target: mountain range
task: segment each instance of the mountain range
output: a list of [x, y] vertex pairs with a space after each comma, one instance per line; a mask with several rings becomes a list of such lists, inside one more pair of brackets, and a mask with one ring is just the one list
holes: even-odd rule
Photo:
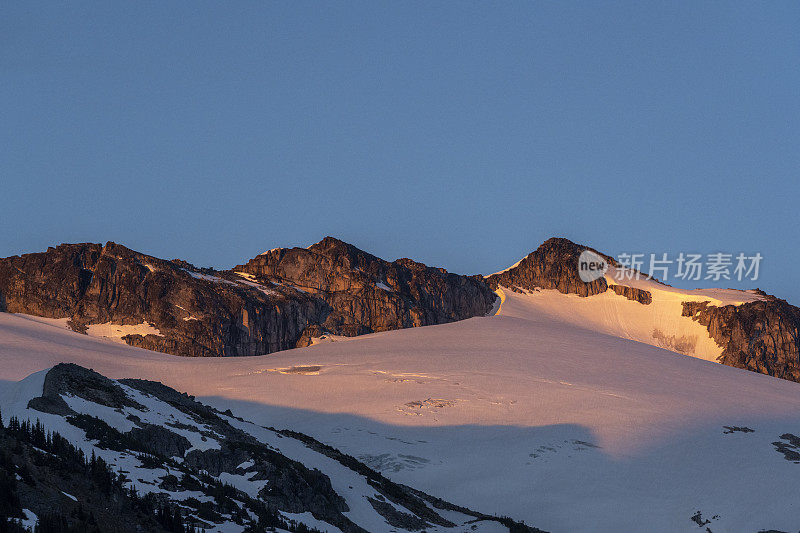
[[[761, 291], [679, 291], [649, 278], [617, 280], [610, 274], [585, 284], [578, 275], [578, 258], [583, 250], [591, 250], [619, 266], [611, 257], [563, 238], [549, 239], [513, 267], [489, 276], [458, 275], [405, 258], [388, 262], [331, 236], [306, 248], [274, 248], [230, 270], [201, 269], [181, 260], [163, 260], [137, 252], [118, 244], [63, 244], [43, 252], [0, 259], [0, 311], [64, 320], [76, 332], [118, 338], [130, 345], [170, 354], [197, 357], [260, 355], [305, 346], [332, 336], [347, 337], [411, 327], [437, 325], [489, 314], [495, 305], [499, 287], [514, 291], [555, 291], [591, 299], [612, 293], [645, 306], [635, 314], [648, 316], [645, 330], [615, 334], [732, 366], [795, 381], [800, 380], [800, 309]], [[687, 333], [692, 321], [702, 326], [707, 333]], [[664, 295], [672, 306], [659, 299], [653, 295]], [[628, 321], [624, 313], [615, 319]]]

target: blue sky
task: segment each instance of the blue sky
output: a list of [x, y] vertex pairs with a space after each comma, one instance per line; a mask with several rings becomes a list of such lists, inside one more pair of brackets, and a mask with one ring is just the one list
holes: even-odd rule
[[229, 267], [274, 246], [309, 245], [330, 233], [387, 259], [407, 256], [461, 273], [488, 273], [504, 268], [551, 236], [564, 236], [610, 253], [760, 252], [764, 257], [758, 286], [800, 305], [797, 205], [800, 192], [800, 4], [793, 2], [585, 2], [403, 2], [381, 3], [244, 2], [16, 3], [0, 7], [0, 177], [3, 193], [0, 256], [41, 250], [60, 242], [115, 241], [159, 257], [181, 257], [202, 266]]

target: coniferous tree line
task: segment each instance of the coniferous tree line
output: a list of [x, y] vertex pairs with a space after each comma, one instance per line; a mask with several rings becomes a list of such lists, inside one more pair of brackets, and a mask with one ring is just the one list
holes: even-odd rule
[[[57, 432], [47, 431], [38, 419], [35, 423], [11, 417], [6, 426], [0, 412], [0, 498], [0, 533], [18, 533], [25, 531], [21, 524], [25, 517], [19, 494], [20, 483], [35, 487], [42, 482], [35, 479], [23, 457], [27, 449], [34, 448], [42, 453], [34, 452], [35, 466], [88, 480], [92, 494], [107, 497], [126, 498], [130, 515], [143, 515], [159, 529], [172, 533], [195, 533], [195, 528], [187, 522], [178, 507], [159, 501], [152, 495], [139, 496], [134, 489], [127, 489], [124, 485], [125, 478], [113, 471], [106, 461], [92, 453], [90, 458]], [[52, 512], [39, 513], [33, 533], [69, 533], [100, 532], [108, 529], [99, 524], [93, 512], [87, 512], [79, 502], [70, 513]]]

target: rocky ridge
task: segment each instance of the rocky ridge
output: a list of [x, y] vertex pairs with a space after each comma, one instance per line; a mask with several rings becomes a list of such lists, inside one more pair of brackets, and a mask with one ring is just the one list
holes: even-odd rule
[[181, 260], [169, 261], [142, 254], [115, 243], [97, 244], [64, 244], [43, 252], [0, 259], [0, 310], [67, 320], [74, 331], [84, 332], [97, 325], [147, 326], [145, 331], [122, 329], [121, 340], [133, 346], [183, 356], [240, 356], [264, 354], [310, 344], [311, 339], [327, 332], [347, 336], [386, 330], [443, 323], [485, 314], [491, 309], [496, 295], [477, 277], [459, 276], [406, 259], [389, 263], [330, 237], [309, 248], [279, 249], [266, 253], [231, 271], [203, 270]]
[[706, 326], [711, 336], [723, 349], [719, 362], [727, 365], [794, 381], [800, 382], [800, 308], [790, 305], [786, 301], [760, 292], [765, 299], [736, 306], [731, 305], [719, 307], [709, 305], [707, 302], [683, 302], [683, 314]]
[[328, 237], [308, 248], [275, 249], [260, 255], [246, 264], [235, 267], [233, 271], [247, 273], [260, 283], [288, 283], [307, 292], [324, 301], [329, 307], [329, 312], [318, 326], [330, 332], [349, 336], [401, 328], [439, 324], [484, 315], [490, 310], [496, 297], [485, 285], [479, 276], [461, 276], [405, 258], [391, 262], [385, 261], [332, 237]]
[[603, 277], [585, 284], [580, 278], [577, 267], [580, 254], [585, 250], [589, 250], [602, 257], [612, 265], [617, 264], [614, 259], [591, 248], [579, 245], [565, 238], [550, 238], [512, 268], [486, 277], [486, 283], [494, 289], [503, 286], [512, 289], [534, 290], [538, 288], [545, 289], [554, 289], [565, 294], [575, 294], [586, 297], [605, 292], [609, 285]]
[[[550, 238], [511, 269], [485, 277], [457, 275], [407, 259], [388, 262], [330, 236], [307, 248], [275, 248], [225, 272], [199, 268], [180, 260], [167, 261], [139, 253], [118, 244], [64, 244], [43, 252], [0, 259], [0, 310], [66, 320], [73, 331], [90, 332], [98, 325], [122, 325], [120, 339], [133, 346], [184, 356], [234, 356], [257, 355], [310, 345], [315, 338], [328, 334], [351, 336], [402, 328], [439, 324], [485, 315], [492, 308], [498, 286], [520, 291], [551, 289], [588, 298], [610, 290], [642, 305], [652, 304], [651, 292], [621, 282], [610, 284], [604, 277], [585, 284], [577, 273], [578, 258], [583, 250], [592, 250], [614, 266], [619, 265], [612, 257], [562, 238]], [[683, 315], [704, 325], [722, 350], [721, 363], [800, 382], [800, 310], [784, 301], [764, 295], [764, 299], [739, 305], [716, 306], [701, 302], [683, 302]]]

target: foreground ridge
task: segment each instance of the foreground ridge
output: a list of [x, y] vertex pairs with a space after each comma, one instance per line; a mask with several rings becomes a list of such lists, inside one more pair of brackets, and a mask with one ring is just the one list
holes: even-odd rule
[[76, 364], [59, 364], [44, 374], [40, 395], [29, 399], [26, 409], [15, 412], [7, 430], [0, 428], [0, 438], [13, 452], [4, 458], [0, 470], [10, 488], [6, 498], [13, 504], [8, 516], [26, 520], [31, 514], [40, 521], [63, 522], [66, 526], [104, 531], [119, 531], [116, 520], [120, 515], [129, 518], [122, 531], [177, 531], [187, 527], [208, 531], [265, 531], [273, 526], [290, 531], [340, 531], [346, 533], [388, 530], [480, 531], [487, 527], [522, 533], [540, 531], [511, 520], [472, 511], [391, 481], [354, 458], [301, 433], [258, 426], [227, 412], [222, 413], [157, 382], [135, 379], [112, 380]]

